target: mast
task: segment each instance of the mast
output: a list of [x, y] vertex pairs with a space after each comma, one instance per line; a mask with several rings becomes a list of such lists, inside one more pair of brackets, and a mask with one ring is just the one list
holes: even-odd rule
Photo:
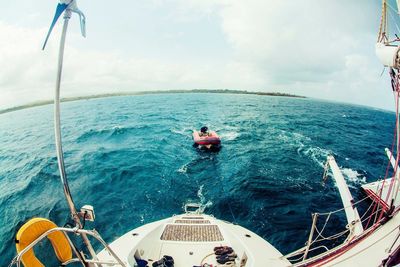
[[[396, 69], [400, 68], [400, 53], [399, 46], [395, 44], [399, 40], [397, 35], [395, 39], [391, 40], [389, 35], [388, 24], [388, 7], [393, 8], [387, 4], [387, 0], [382, 0], [382, 10], [380, 24], [379, 28], [377, 41], [375, 49], [376, 50], [376, 54], [378, 58], [384, 66], [396, 68]], [[397, 0], [396, 4], [400, 3], [400, 0]], [[398, 11], [398, 4], [397, 9]]]
[[[390, 12], [388, 7], [397, 13], [396, 16], [399, 16], [399, 12], [400, 0], [395, 1], [397, 11], [388, 4], [387, 0], [382, 0], [382, 12], [376, 47], [376, 53], [378, 58], [385, 67], [389, 67], [389, 71], [395, 104], [396, 117], [395, 134], [393, 138], [393, 148], [396, 152], [385, 150], [394, 169], [394, 177], [390, 181], [389, 189], [386, 194], [386, 196], [382, 196], [382, 189], [379, 197], [387, 203], [392, 209], [398, 194], [400, 178], [398, 167], [399, 163], [400, 136], [399, 113], [400, 78], [399, 68], [400, 70], [400, 53], [399, 38], [397, 34], [395, 39], [390, 39], [388, 28], [388, 12]], [[386, 181], [383, 180], [381, 187], [383, 189]]]

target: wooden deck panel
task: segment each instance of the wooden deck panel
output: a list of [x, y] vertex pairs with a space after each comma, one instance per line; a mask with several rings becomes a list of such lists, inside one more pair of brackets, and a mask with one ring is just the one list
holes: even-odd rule
[[217, 225], [190, 225], [172, 224], [168, 224], [165, 228], [162, 234], [160, 239], [166, 241], [176, 241], [197, 242], [209, 242], [224, 241], [223, 237]]

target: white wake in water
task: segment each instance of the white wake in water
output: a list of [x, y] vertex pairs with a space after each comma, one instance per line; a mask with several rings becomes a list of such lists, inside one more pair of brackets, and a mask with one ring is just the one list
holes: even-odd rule
[[306, 156], [310, 158], [313, 162], [317, 163], [320, 167], [324, 168], [325, 163], [328, 155], [332, 155], [333, 154], [332, 151], [318, 147], [310, 147], [308, 148], [303, 150], [302, 153]]
[[201, 206], [200, 209], [201, 212], [204, 212], [205, 209], [213, 205], [212, 201], [208, 200], [208, 202], [203, 194], [203, 191], [204, 185], [201, 185], [197, 193], [198, 198], [199, 196]]
[[238, 138], [236, 137], [239, 137], [239, 133], [237, 132], [228, 132], [220, 134], [220, 136], [223, 142], [224, 141], [232, 141]]
[[187, 173], [188, 165], [189, 164], [185, 164], [181, 166], [177, 171], [177, 172], [182, 173]]
[[355, 184], [362, 184], [366, 183], [366, 177], [362, 174], [355, 170], [353, 170], [349, 168], [342, 168], [340, 169], [345, 178], [350, 182], [354, 183]]
[[182, 129], [174, 129], [176, 128], [171, 129], [171, 132], [177, 134], [187, 136], [191, 136], [191, 135], [193, 131], [193, 129], [189, 127], [185, 127]]
[[[278, 137], [284, 142], [297, 147], [297, 153], [301, 156], [305, 156], [317, 164], [322, 168], [324, 168], [328, 155], [334, 155], [333, 151], [316, 146], [313, 146], [310, 138], [299, 133], [282, 131]], [[357, 171], [350, 168], [339, 167], [345, 179], [349, 182], [349, 186], [355, 187], [360, 185], [366, 183], [366, 177], [361, 173]], [[349, 157], [344, 159], [348, 162]]]
[[321, 148], [317, 146], [312, 146], [312, 139], [300, 133], [293, 132], [289, 132], [282, 130], [280, 134], [278, 134], [278, 139], [287, 144], [295, 147], [297, 152], [299, 156], [305, 156], [317, 164], [322, 168], [323, 168], [327, 158], [327, 156], [333, 154], [333, 152], [327, 149]]

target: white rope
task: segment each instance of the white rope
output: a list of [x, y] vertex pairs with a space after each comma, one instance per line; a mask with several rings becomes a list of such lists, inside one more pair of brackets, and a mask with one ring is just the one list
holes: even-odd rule
[[370, 198], [367, 196], [362, 199], [356, 202], [351, 205], [346, 206], [340, 209], [334, 211], [323, 213], [319, 213], [319, 215], [325, 216], [343, 211], [347, 208], [350, 207], [357, 205], [362, 202]]
[[324, 230], [330, 218], [331, 214], [329, 214], [325, 220], [325, 222], [323, 226], [321, 231], [320, 232], [315, 224], [315, 230], [316, 230], [318, 234], [316, 238], [310, 243], [312, 244], [317, 241], [320, 236], [324, 239], [325, 239], [322, 235], [322, 233]]
[[397, 14], [399, 14], [397, 9], [395, 8], [391, 5], [390, 5], [388, 1], [386, 1], [386, 5], [394, 12]]
[[[398, 33], [400, 33], [400, 30], [396, 21], [392, 13], [393, 12], [386, 12], [390, 14], [389, 15], [393, 22], [396, 27]], [[398, 11], [394, 9], [391, 5], [388, 4], [390, 3], [386, 3], [387, 6], [389, 6], [389, 8], [397, 14], [398, 14]]]
[[371, 208], [375, 203], [376, 202], [372, 201], [365, 213], [360, 217], [360, 220], [363, 222], [364, 217], [366, 216]]

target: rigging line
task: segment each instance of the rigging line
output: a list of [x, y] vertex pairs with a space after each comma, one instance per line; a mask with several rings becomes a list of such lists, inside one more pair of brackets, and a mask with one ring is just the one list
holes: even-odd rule
[[397, 242], [400, 237], [400, 232], [399, 232], [396, 237], [396, 238], [389, 249], [388, 251], [390, 254], [392, 250], [396, 242]]
[[[390, 12], [388, 12], [390, 17], [391, 18], [393, 22], [396, 27], [398, 33], [400, 33], [400, 30], [396, 21], [392, 13]], [[391, 9], [397, 13], [398, 12], [394, 10], [393, 7], [392, 7], [388, 4], [387, 4]]]
[[330, 236], [326, 237], [322, 235], [323, 229], [320, 232], [317, 227], [315, 227], [315, 231], [319, 234], [317, 235], [322, 237], [322, 239], [316, 240], [315, 240], [310, 244], [313, 244], [315, 242], [320, 242], [328, 240], [330, 241], [338, 238], [351, 231], [349, 230], [351, 229], [347, 229], [341, 232], [334, 234]]
[[331, 214], [337, 213], [346, 209], [347, 208], [358, 205], [359, 204], [369, 198], [368, 196], [364, 197], [363, 199], [359, 200], [356, 202], [350, 205], [344, 207], [340, 209], [335, 210], [330, 212], [322, 213], [318, 213], [320, 217], [321, 216], [327, 216]]
[[[317, 242], [328, 241], [326, 240], [330, 241], [338, 238], [351, 231], [348, 229], [347, 229], [343, 231], [327, 237], [323, 236], [321, 232], [321, 236], [323, 239], [315, 241]], [[316, 230], [318, 234], [320, 233], [317, 228]]]
[[[399, 73], [398, 71], [396, 76], [398, 89], [399, 90], [396, 90], [395, 94], [397, 102], [397, 111], [396, 109], [397, 114], [396, 118], [397, 134], [397, 140], [396, 157], [397, 155], [396, 162], [396, 168], [398, 168], [399, 154], [400, 137], [399, 132], [400, 132], [399, 115], [399, 92], [400, 90], [399, 85], [400, 87], [399, 80]], [[399, 187], [399, 183], [400, 181], [398, 181], [399, 177], [395, 177], [397, 184], [398, 182], [397, 187], [395, 190], [396, 195], [392, 198], [393, 202], [397, 197]], [[397, 173], [396, 171], [396, 176], [398, 176]]]
[[386, 69], [386, 66], [384, 66], [380, 75], [380, 77], [382, 77]]
[[[320, 242], [326, 240], [333, 240], [338, 238], [350, 231], [350, 229], [347, 229], [343, 231], [333, 235], [326, 237], [323, 235], [322, 234], [325, 229], [328, 222], [332, 213], [329, 213], [324, 224], [324, 225], [320, 231], [317, 226], [316, 224], [314, 228], [318, 235], [317, 236], [310, 244], [311, 245], [316, 242]], [[318, 240], [319, 236], [323, 238]], [[370, 206], [371, 207], [372, 203]]]
[[[371, 214], [374, 215], [375, 215], [380, 212], [379, 208], [378, 210]], [[368, 219], [370, 218], [368, 217], [369, 218], [364, 218], [360, 221], [363, 223]], [[366, 229], [370, 229], [368, 228], [366, 227]]]
[[368, 229], [368, 225], [370, 224], [371, 220], [374, 216], [375, 214], [375, 217], [372, 223], [371, 228], [376, 222], [376, 215], [379, 211], [378, 202], [374, 201], [373, 200], [374, 205], [371, 213], [369, 217], [368, 218], [367, 224], [366, 225], [366, 229]]
[[[389, 189], [387, 195], [385, 199], [385, 201], [387, 204], [389, 200], [392, 193], [393, 187], [394, 189], [394, 184], [396, 180], [396, 175], [398, 168], [398, 163], [399, 158], [398, 153], [398, 140], [399, 136], [397, 133], [396, 138], [397, 142], [396, 153], [396, 158], [395, 162], [394, 171], [393, 177], [390, 183]], [[399, 114], [399, 101], [398, 92], [396, 89], [395, 93], [396, 99], [396, 129], [398, 132], [399, 122], [398, 118]], [[392, 155], [393, 153], [395, 151], [392, 151]], [[383, 190], [383, 185], [382, 188]]]
[[[382, 193], [386, 180], [386, 179], [388, 176], [389, 169], [390, 167], [390, 163], [392, 155], [392, 152], [386, 168], [386, 172], [384, 178], [383, 178], [381, 187], [379, 190], [379, 183], [378, 186], [377, 191], [379, 191], [378, 195], [382, 200]], [[371, 213], [368, 219], [367, 226], [367, 228], [372, 218], [375, 213], [375, 208], [377, 213], [379, 211], [379, 207], [380, 205], [378, 201], [373, 201], [374, 205]], [[394, 136], [392, 143], [392, 148], [391, 146], [392, 151], [393, 151], [395, 139], [396, 130], [395, 129]], [[373, 225], [377, 222], [376, 220], [376, 216], [375, 217], [375, 218], [372, 225]]]
[[[382, 199], [382, 194], [385, 183], [387, 178], [388, 178], [388, 174], [390, 166], [391, 162], [390, 164], [393, 155], [393, 151], [396, 140], [397, 134], [397, 130], [398, 112], [396, 115], [396, 124], [394, 128], [392, 144], [391, 149], [392, 152], [388, 162], [385, 175], [380, 189], [378, 194], [381, 199]], [[396, 80], [396, 73], [395, 73], [393, 68], [389, 68], [389, 74], [390, 74], [393, 93], [395, 94], [396, 91], [398, 91], [398, 80]], [[379, 203], [377, 201], [374, 207], [373, 212], [370, 217], [368, 221], [367, 225], [369, 225], [370, 220], [373, 216], [374, 211], [375, 213], [375, 207], [378, 210]], [[377, 218], [375, 215], [374, 224], [378, 223], [383, 215], [384, 210], [382, 208], [381, 210], [382, 212], [377, 221], [376, 218]], [[397, 106], [397, 113], [398, 111], [398, 100], [397, 102], [395, 98], [395, 106]]]
[[[368, 222], [365, 226], [365, 229], [368, 229], [368, 226], [372, 215], [375, 211], [375, 203], [376, 202], [372, 201], [368, 208], [365, 212], [360, 218], [361, 224], [365, 222], [368, 218]], [[371, 207], [373, 207], [373, 209], [370, 216], [369, 217], [365, 217], [367, 216], [369, 211], [370, 211]]]
[[[362, 253], [373, 246], [375, 244], [379, 242], [384, 239], [388, 236], [392, 234], [397, 228], [393, 229], [395, 230], [392, 230], [388, 233], [382, 237], [379, 238], [376, 242], [376, 243], [373, 243], [365, 247], [354, 254], [353, 255], [353, 256], [360, 255], [358, 254]], [[355, 243], [351, 245], [344, 251], [347, 251], [356, 245], [356, 243]], [[336, 264], [339, 264], [346, 260], [346, 258], [345, 258], [336, 262]], [[339, 256], [333, 257], [334, 258], [330, 260], [336, 259]], [[326, 263], [328, 262], [323, 262]]]
[[365, 220], [365, 218], [372, 206], [373, 206], [374, 202], [371, 202], [371, 203], [368, 208], [365, 212], [365, 213], [360, 217], [361, 223], [364, 218]]
[[18, 255], [14, 257], [11, 262], [8, 266], [9, 267], [11, 267], [15, 265], [16, 264]]
[[389, 158], [386, 169], [385, 175], [383, 180], [382, 185], [379, 191], [379, 197], [382, 198], [382, 190], [385, 184], [386, 180], [388, 177], [391, 163], [390, 162], [393, 156], [393, 151], [396, 139], [397, 134], [396, 133], [396, 125], [394, 128], [393, 134], [393, 138], [392, 142], [391, 151], [392, 152]]
[[385, 24], [386, 18], [386, 0], [382, 1], [382, 9], [380, 23], [378, 35], [377, 42], [380, 42], [382, 37], [383, 40], [384, 31], [385, 32], [386, 30], [386, 22]]
[[377, 212], [375, 214], [375, 218], [374, 219], [375, 225], [378, 225], [380, 221], [380, 219], [378, 217], [379, 212], [384, 210], [380, 207], [378, 207]]
[[387, 2], [389, 1], [384, 1], [386, 2], [386, 6], [390, 8], [393, 12], [398, 13], [398, 10], [392, 6], [392, 5]]
[[212, 253], [211, 253], [205, 256], [201, 261], [200, 266], [203, 267], [203, 263], [205, 260], [207, 258], [215, 254], [215, 252], [214, 252]]
[[[384, 179], [381, 175], [384, 171], [383, 172], [385, 165], [386, 161], [385, 158], [386, 158], [385, 156], [382, 160], [380, 168], [380, 171], [378, 172], [379, 176], [379, 179], [383, 180]], [[378, 192], [378, 187], [377, 190]]]
[[329, 214], [325, 220], [325, 222], [321, 230], [322, 231], [319, 231], [317, 225], [315, 225], [315, 230], [317, 231], [318, 235], [316, 237], [310, 244], [311, 245], [315, 242], [317, 241], [320, 236], [323, 238], [325, 238], [322, 235], [322, 233], [325, 229], [328, 222], [330, 218], [331, 214]]
[[[399, 188], [400, 183], [398, 175], [396, 175], [395, 179], [396, 179], [397, 184], [395, 188], [394, 189], [392, 200], [393, 202], [394, 203], [397, 198], [398, 194]], [[399, 138], [400, 136], [398, 135], [397, 145], [396, 156], [397, 156], [396, 161], [396, 168], [398, 168], [399, 158], [399, 146], [400, 140]], [[396, 118], [397, 122], [397, 127], [398, 125], [397, 131], [399, 134], [400, 128], [399, 119], [398, 117]], [[399, 94], [397, 91], [397, 101], [399, 101]], [[395, 173], [397, 174], [397, 172]]]
[[[394, 149], [394, 145], [396, 141], [396, 138], [398, 141], [398, 96], [395, 100], [396, 110], [396, 124], [394, 128], [393, 134], [393, 138], [392, 142], [391, 151], [392, 152], [387, 163], [385, 175], [380, 189], [378, 188], [379, 192], [378, 194], [380, 199], [382, 199], [382, 194], [385, 183], [388, 176], [391, 163], [390, 163], [393, 156]], [[391, 79], [392, 87], [394, 93], [395, 95], [398, 90], [399, 82], [396, 74], [393, 69], [394, 68], [390, 68], [389, 71]], [[375, 204], [371, 214], [368, 220], [367, 224], [367, 228], [374, 214], [376, 209], [377, 213], [380, 210], [378, 209], [379, 203], [375, 201]], [[384, 211], [385, 210], [381, 209], [382, 212], [380, 216], [378, 221], [381, 219]], [[376, 217], [375, 215], [374, 223], [377, 223]], [[398, 155], [397, 158], [397, 165], [395, 166], [398, 166]], [[398, 150], [398, 143], [397, 145], [397, 152]], [[395, 179], [392, 179], [392, 183], [393, 181]], [[387, 204], [387, 199], [386, 202]]]
[[[373, 200], [374, 205], [371, 213], [369, 217], [368, 216], [368, 221], [366, 225], [367, 229], [372, 218], [375, 217], [371, 226], [371, 227], [374, 226], [377, 222], [377, 215], [381, 209], [380, 206], [381, 206], [378, 201]], [[384, 178], [383, 183], [384, 185], [385, 180]], [[380, 194], [381, 196], [382, 190], [379, 191], [381, 191]], [[384, 187], [382, 185], [382, 187], [381, 189]]]
[[[367, 214], [367, 213], [370, 209], [373, 204], [374, 206], [371, 214], [374, 213], [375, 209], [375, 205], [379, 205], [378, 202], [374, 201], [372, 201], [371, 204], [365, 212], [361, 219], [363, 219]], [[378, 180], [378, 183], [376, 187], [375, 192], [378, 192], [379, 190], [379, 182], [383, 181], [386, 178], [382, 178], [382, 176], [379, 176], [380, 180]], [[385, 161], [383, 158], [382, 161], [381, 167], [379, 173], [383, 173], [383, 169], [385, 165]], [[366, 227], [368, 228], [369, 222], [368, 220], [368, 223]], [[365, 198], [369, 198], [368, 196]], [[393, 147], [392, 148], [393, 150]]]
[[[228, 203], [228, 207], [232, 216], [234, 220], [235, 225], [237, 222], [236, 218], [232, 210], [232, 208], [229, 200]], [[220, 184], [220, 188], [221, 186], [224, 195], [227, 195], [225, 191], [224, 187], [221, 180], [219, 178], [218, 180]]]

